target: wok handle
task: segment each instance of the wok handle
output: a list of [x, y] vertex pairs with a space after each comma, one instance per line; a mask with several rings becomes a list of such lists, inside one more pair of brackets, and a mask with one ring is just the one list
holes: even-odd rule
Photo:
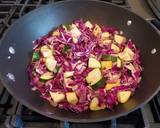
[[156, 19], [157, 20], [152, 20], [151, 23], [153, 23], [158, 29], [160, 32], [160, 21]]
[[159, 33], [160, 36], [160, 21], [154, 18], [152, 19], [146, 19], [147, 22]]

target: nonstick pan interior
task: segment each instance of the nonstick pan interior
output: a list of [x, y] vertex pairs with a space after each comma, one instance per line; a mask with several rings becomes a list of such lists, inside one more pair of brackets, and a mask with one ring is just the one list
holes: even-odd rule
[[[44, 6], [29, 13], [13, 24], [8, 31], [6, 35], [2, 40], [0, 47], [0, 77], [4, 85], [13, 96], [23, 104], [37, 112], [44, 115], [55, 119], [62, 120], [66, 120], [74, 122], [95, 122], [107, 120], [117, 117], [121, 116], [130, 112], [141, 106], [148, 101], [157, 93], [159, 89], [160, 80], [160, 55], [159, 51], [160, 47], [160, 37], [152, 27], [144, 20], [138, 16], [130, 12], [125, 9], [107, 3], [94, 1], [85, 1], [74, 1], [60, 2], [55, 4], [51, 4]], [[142, 80], [140, 84], [140, 88], [136, 92], [135, 94], [127, 103], [118, 105], [113, 111], [105, 110], [94, 112], [89, 111], [78, 114], [68, 111], [58, 109], [53, 107], [46, 101], [39, 97], [39, 93], [31, 91], [31, 86], [30, 88], [27, 72], [27, 67], [30, 60], [30, 54], [32, 50], [33, 46], [32, 41], [46, 34], [53, 29], [62, 24], [71, 23], [73, 20], [81, 18], [98, 24], [103, 25], [113, 26], [118, 28], [123, 31], [125, 36], [133, 40], [137, 47], [141, 49], [142, 65], [144, 68], [142, 75]], [[15, 54], [9, 54], [9, 47], [13, 47], [15, 50]], [[15, 75], [15, 81], [8, 78], [8, 73]], [[151, 50], [154, 48], [158, 50], [155, 54], [151, 54]], [[128, 20], [132, 22], [131, 26], [126, 24]], [[11, 59], [6, 58], [11, 55]]]

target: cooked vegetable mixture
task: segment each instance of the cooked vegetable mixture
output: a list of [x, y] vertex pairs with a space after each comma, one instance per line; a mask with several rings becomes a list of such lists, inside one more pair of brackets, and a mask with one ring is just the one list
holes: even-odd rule
[[127, 40], [126, 37], [120, 34], [119, 30], [113, 27], [103, 26], [96, 24], [91, 23], [90, 21], [76, 20], [72, 24], [68, 25], [62, 25], [52, 32], [32, 42], [34, 43], [32, 60], [28, 68], [29, 76], [31, 84], [37, 90], [41, 93], [41, 97], [47, 100], [55, 107], [73, 111], [77, 113], [84, 111], [89, 110], [95, 111], [107, 108], [111, 109], [119, 103], [125, 103], [132, 96], [138, 85], [141, 80], [141, 73], [142, 69], [140, 59], [140, 51], [135, 46], [131, 40]]

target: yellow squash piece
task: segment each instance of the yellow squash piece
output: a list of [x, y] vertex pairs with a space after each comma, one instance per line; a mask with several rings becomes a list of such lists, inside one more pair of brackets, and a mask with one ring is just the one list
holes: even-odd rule
[[120, 53], [118, 55], [120, 58], [121, 59], [125, 61], [129, 61], [133, 59], [132, 58], [128, 53], [124, 52]]
[[99, 25], [95, 24], [94, 31], [93, 29], [93, 34], [96, 36], [100, 35], [102, 33], [101, 29]]
[[54, 36], [59, 36], [60, 34], [58, 30], [55, 31], [51, 34]]
[[112, 43], [111, 45], [111, 49], [116, 53], [118, 53], [120, 50], [120, 48], [116, 45]]
[[100, 68], [101, 66], [100, 62], [94, 58], [89, 58], [88, 67], [93, 68]]
[[101, 108], [98, 104], [99, 104], [99, 101], [97, 97], [95, 97], [91, 100], [90, 105], [90, 107], [89, 105], [90, 110], [95, 111], [103, 109], [105, 109], [106, 106], [104, 104]]
[[105, 87], [106, 90], [109, 90], [113, 88], [113, 87], [120, 86], [120, 80], [119, 80], [115, 83], [107, 83]]
[[136, 71], [135, 66], [134, 68], [133, 64], [130, 63], [130, 64], [124, 66], [131, 71], [133, 73], [137, 72]]
[[93, 28], [93, 26], [90, 21], [86, 21], [85, 23], [85, 27], [87, 27], [91, 29]]
[[109, 32], [103, 32], [101, 35], [102, 40], [108, 40], [110, 35]]
[[61, 92], [49, 92], [51, 96], [52, 100], [53, 98], [54, 103], [58, 103], [64, 100], [65, 99], [65, 95]]
[[43, 45], [45, 46], [42, 46], [40, 50], [42, 54], [45, 58], [52, 57], [53, 55], [52, 56], [52, 51], [47, 45]]
[[48, 80], [53, 78], [53, 74], [51, 72], [47, 72], [43, 74], [40, 76], [40, 79], [44, 80]]
[[79, 42], [78, 41], [78, 38], [76, 37], [72, 37], [72, 41], [75, 43]]
[[121, 68], [122, 64], [121, 60], [118, 58], [117, 59], [117, 67]]
[[97, 83], [102, 77], [101, 72], [99, 68], [95, 68], [97, 69], [94, 69], [90, 72], [89, 73], [86, 78], [87, 83], [90, 83], [88, 84], [93, 85]]
[[57, 62], [54, 58], [50, 57], [51, 58], [46, 58], [46, 60], [45, 64], [48, 70], [52, 72], [53, 72], [56, 66]]
[[115, 34], [114, 37], [115, 42], [119, 44], [121, 44], [125, 42], [126, 40], [126, 38], [122, 36]]
[[70, 32], [73, 38], [74, 37], [79, 37], [81, 34], [80, 30], [79, 30], [75, 24], [72, 24]]
[[69, 103], [74, 105], [78, 103], [78, 99], [76, 93], [74, 92], [67, 92], [66, 95], [67, 100]]
[[73, 25], [72, 23], [70, 32], [72, 36], [72, 41], [75, 43], [79, 42], [78, 41], [79, 36], [81, 35], [81, 32], [74, 23]]
[[123, 52], [119, 53], [118, 55], [122, 60], [129, 61], [133, 59], [134, 54], [132, 50], [127, 47], [126, 47]]
[[129, 98], [131, 95], [131, 91], [119, 91], [117, 94], [118, 101], [121, 103], [123, 103], [127, 102]]
[[68, 29], [66, 26], [64, 25], [61, 26], [66, 30], [64, 31], [69, 31], [67, 30], [70, 29], [71, 26], [69, 24]]
[[112, 67], [112, 61], [101, 61], [101, 68], [104, 69], [111, 69]]
[[67, 78], [73, 76], [74, 72], [75, 71], [67, 71], [64, 73], [64, 77]]
[[107, 40], [103, 40], [102, 43], [105, 45], [111, 44], [112, 42], [112, 40], [108, 39]]
[[72, 86], [69, 86], [69, 84], [72, 80], [72, 79], [68, 77], [69, 78], [65, 78], [64, 76], [64, 85], [68, 88], [72, 88]]
[[134, 53], [129, 47], [125, 47], [124, 52], [128, 53], [131, 57], [132, 55], [133, 57]]

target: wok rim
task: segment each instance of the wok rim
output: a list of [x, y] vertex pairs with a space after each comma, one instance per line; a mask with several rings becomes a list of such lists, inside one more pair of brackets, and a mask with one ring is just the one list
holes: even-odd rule
[[[9, 87], [2, 78], [1, 71], [0, 72], [0, 79], [2, 84], [13, 97], [23, 105], [32, 110], [44, 116], [54, 119], [64, 121], [66, 121], [78, 123], [92, 123], [104, 121], [109, 120], [123, 116], [128, 114], [142, 107], [152, 99], [160, 90], [160, 86], [159, 84], [157, 88], [152, 95], [148, 96], [145, 100], [134, 107], [130, 108], [131, 109], [125, 112], [121, 112], [118, 114], [111, 116], [107, 117], [103, 117], [92, 119], [78, 119], [63, 117], [58, 116], [50, 114], [46, 114], [38, 109], [37, 109], [24, 100], [23, 99], [23, 98], [17, 96]], [[8, 28], [3, 36], [0, 41], [0, 46], [5, 41], [3, 41], [6, 37], [6, 36], [12, 29], [14, 27], [19, 23], [25, 18], [29, 17], [31, 14], [35, 13], [44, 8], [48, 6], [54, 5], [53, 6], [59, 5], [70, 2], [77, 2], [73, 0], [67, 0], [65, 1], [53, 2], [46, 5], [44, 5], [29, 12], [23, 16], [19, 19], [17, 20]], [[115, 4], [103, 1], [93, 0], [81, 0], [81, 2], [93, 2], [102, 3], [107, 5], [107, 4], [115, 7], [120, 8], [131, 13], [145, 22], [152, 27], [157, 35], [158, 37], [159, 33], [155, 30], [154, 26], [149, 23], [143, 18], [141, 17], [137, 14], [126, 8], [124, 8], [118, 5], [115, 5]]]

